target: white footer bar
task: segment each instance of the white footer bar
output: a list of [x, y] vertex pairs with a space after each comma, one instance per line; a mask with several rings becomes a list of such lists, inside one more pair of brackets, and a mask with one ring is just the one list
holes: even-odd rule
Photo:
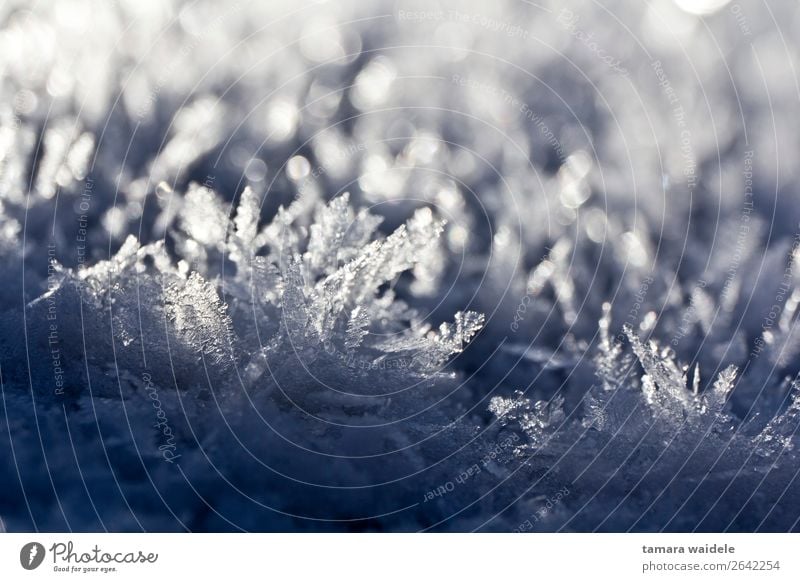
[[796, 534], [267, 534], [0, 534], [0, 580], [168, 580], [172, 578], [233, 581], [260, 580], [321, 580], [325, 582], [465, 580], [544, 580], [553, 575], [565, 580], [704, 580], [761, 581], [800, 580], [800, 536]]

